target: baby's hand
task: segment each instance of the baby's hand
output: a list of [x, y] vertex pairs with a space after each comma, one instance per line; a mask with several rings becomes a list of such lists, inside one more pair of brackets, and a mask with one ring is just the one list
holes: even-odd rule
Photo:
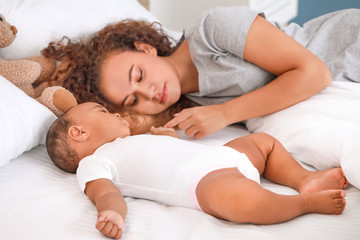
[[96, 224], [96, 228], [103, 234], [108, 237], [111, 237], [116, 239], [120, 239], [122, 235], [122, 229], [124, 222], [124, 220], [122, 216], [117, 212], [113, 210], [104, 210], [98, 214], [98, 220]]
[[164, 135], [173, 137], [178, 138], [180, 137], [178, 135], [174, 128], [170, 128], [162, 127], [155, 128], [153, 125], [150, 130], [153, 135]]

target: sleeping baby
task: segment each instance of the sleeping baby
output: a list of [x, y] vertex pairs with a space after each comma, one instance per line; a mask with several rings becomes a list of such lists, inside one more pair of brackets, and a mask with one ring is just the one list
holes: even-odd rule
[[[307, 213], [341, 214], [345, 207], [345, 192], [341, 189], [346, 187], [348, 183], [340, 167], [314, 172], [304, 169], [278, 141], [269, 135], [262, 133], [256, 133], [235, 139], [222, 146], [210, 146], [179, 139], [175, 130], [171, 128], [152, 128], [152, 135], [148, 134], [130, 136], [129, 123], [118, 113], [111, 113], [99, 103], [87, 102], [73, 107], [55, 121], [49, 130], [46, 143], [49, 156], [57, 166], [68, 172], [76, 173], [80, 188], [96, 206], [98, 213], [96, 228], [104, 235], [118, 239], [122, 236], [124, 222], [127, 212], [127, 207], [124, 196], [153, 200], [166, 205], [186, 207], [200, 210], [217, 218], [239, 223], [270, 224], [283, 222]], [[274, 193], [260, 186], [260, 175], [276, 183], [294, 188], [300, 193], [296, 195], [283, 195]]]

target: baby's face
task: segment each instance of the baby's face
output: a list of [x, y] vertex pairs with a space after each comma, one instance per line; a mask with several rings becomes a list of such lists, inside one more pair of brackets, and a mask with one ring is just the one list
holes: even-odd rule
[[119, 137], [122, 138], [126, 137], [130, 135], [129, 123], [118, 113], [109, 113], [107, 109], [101, 105], [93, 102], [86, 102], [78, 105], [72, 108], [69, 113], [76, 123], [84, 127], [90, 132], [91, 136], [97, 138], [102, 139], [106, 142], [112, 141]]

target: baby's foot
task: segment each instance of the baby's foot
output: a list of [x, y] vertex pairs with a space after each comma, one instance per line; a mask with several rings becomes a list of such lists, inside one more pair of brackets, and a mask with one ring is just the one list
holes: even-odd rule
[[329, 214], [340, 214], [344, 211], [346, 203], [345, 198], [346, 193], [342, 190], [327, 190], [315, 193], [300, 194], [304, 197], [305, 203], [305, 211], [309, 213], [312, 212], [316, 213]]
[[310, 172], [311, 173], [307, 174], [301, 182], [299, 189], [299, 192], [304, 193], [311, 193], [332, 189], [342, 189], [347, 187], [348, 183], [347, 179], [346, 179], [342, 170], [339, 166], [338, 168], [334, 168], [326, 170]]

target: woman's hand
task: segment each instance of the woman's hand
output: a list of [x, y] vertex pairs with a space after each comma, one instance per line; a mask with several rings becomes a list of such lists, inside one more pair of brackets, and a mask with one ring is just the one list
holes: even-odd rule
[[104, 210], [98, 214], [98, 219], [96, 224], [96, 228], [103, 234], [108, 237], [114, 238], [116, 239], [120, 239], [122, 235], [122, 230], [124, 222], [123, 217], [117, 212], [113, 210]]
[[155, 128], [153, 125], [150, 130], [153, 135], [162, 135], [169, 136], [177, 138], [179, 138], [178, 134], [177, 133], [174, 128], [165, 127], [161, 127]]
[[164, 125], [167, 127], [173, 127], [177, 126], [181, 130], [185, 130], [185, 134], [189, 136], [193, 135], [197, 139], [204, 137], [222, 129], [232, 123], [226, 118], [224, 108], [220, 105], [209, 105], [207, 106], [202, 106], [190, 108], [185, 109], [178, 113], [174, 114], [174, 118]]

